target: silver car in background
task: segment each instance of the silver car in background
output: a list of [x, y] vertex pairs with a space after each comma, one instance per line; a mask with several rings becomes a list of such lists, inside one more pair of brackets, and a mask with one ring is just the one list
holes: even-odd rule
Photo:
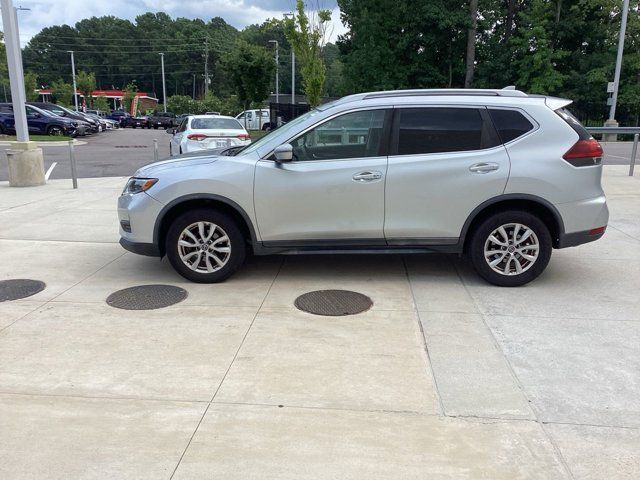
[[134, 253], [167, 257], [175, 269], [186, 278], [196, 282], [216, 282], [224, 280], [240, 268], [246, 255], [331, 252], [443, 252], [467, 255], [479, 275], [496, 286], [520, 286], [538, 277], [548, 264], [553, 249], [569, 247], [596, 240], [604, 234], [609, 215], [601, 183], [602, 149], [566, 108], [571, 100], [526, 94], [516, 90], [445, 90], [377, 91], [353, 95], [314, 109], [245, 147], [234, 147], [218, 153], [181, 157], [144, 166], [128, 182], [118, 202], [121, 244]]
[[165, 130], [172, 136], [169, 147], [171, 156], [199, 151], [240, 146], [245, 146], [251, 143], [250, 137], [247, 131], [237, 120], [231, 117], [219, 115], [191, 115], [183, 118], [181, 122], [177, 127]]

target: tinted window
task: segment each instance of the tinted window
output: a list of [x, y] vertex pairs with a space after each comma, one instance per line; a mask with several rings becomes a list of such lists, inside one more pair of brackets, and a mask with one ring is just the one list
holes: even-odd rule
[[385, 110], [371, 110], [349, 113], [332, 119], [307, 132], [291, 142], [296, 160], [319, 160], [357, 158], [378, 156], [382, 139]]
[[485, 147], [492, 146], [490, 141], [491, 133], [484, 125], [479, 109], [469, 108], [421, 108], [419, 109], [404, 109], [400, 110], [398, 141], [398, 155], [415, 154], [423, 154], [477, 150]]
[[191, 129], [243, 129], [242, 125], [235, 119], [218, 118], [194, 118], [191, 122]]
[[586, 140], [591, 138], [591, 134], [586, 130], [575, 116], [566, 108], [560, 109], [555, 111], [566, 123], [570, 125], [575, 132], [579, 135], [580, 140]]
[[490, 109], [489, 111], [495, 127], [501, 139], [502, 143], [506, 143], [521, 136], [530, 131], [535, 127], [532, 124], [521, 112], [514, 110]]

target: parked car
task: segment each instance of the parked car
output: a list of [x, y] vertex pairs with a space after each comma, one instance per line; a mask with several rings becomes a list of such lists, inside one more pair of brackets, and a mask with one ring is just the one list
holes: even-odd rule
[[239, 122], [232, 117], [207, 115], [196, 115], [186, 117], [178, 127], [166, 131], [172, 135], [169, 147], [170, 155], [174, 155], [216, 148], [247, 145], [251, 142], [249, 134]]
[[[481, 277], [499, 286], [521, 286], [541, 275], [548, 264], [553, 248], [571, 247], [602, 238], [610, 216], [601, 184], [603, 150], [567, 108], [571, 100], [527, 94], [514, 90], [441, 90], [392, 91], [356, 94], [319, 107], [287, 123], [231, 156], [204, 154], [159, 162], [140, 168], [128, 182], [118, 203], [121, 243], [126, 249], [144, 255], [166, 256], [181, 276], [196, 282], [219, 282], [239, 269], [249, 249], [254, 254], [339, 251], [446, 252], [466, 255]], [[584, 256], [574, 261], [589, 261]]]
[[219, 112], [214, 111], [210, 112], [205, 112], [205, 115], [221, 115], [221, 113]]
[[139, 128], [144, 128], [148, 125], [147, 117], [143, 116], [128, 116], [125, 121], [125, 123], [124, 127]]
[[121, 128], [125, 127], [128, 121], [128, 118], [130, 118], [130, 114], [126, 112], [119, 110], [115, 110], [117, 111], [112, 111], [111, 114], [106, 118], [113, 120], [117, 122]]
[[100, 125], [99, 121], [85, 117], [83, 113], [81, 112], [74, 111], [60, 105], [48, 102], [28, 102], [28, 104], [50, 112], [56, 115], [78, 121], [84, 122], [89, 125], [89, 133], [96, 133], [100, 131]]
[[174, 127], [177, 125], [176, 120], [176, 115], [170, 112], [156, 112], [148, 118], [147, 127], [156, 129], [161, 128], [165, 128], [165, 129]]
[[[80, 122], [58, 116], [46, 111], [30, 105], [26, 105], [27, 124], [29, 133], [35, 134], [57, 136], [65, 135], [73, 137], [85, 134], [87, 126]], [[15, 123], [13, 107], [11, 103], [0, 103], [0, 133], [5, 134], [15, 134]]]
[[98, 132], [102, 132], [107, 130], [107, 123], [105, 119], [96, 115], [85, 112], [78, 112], [81, 113], [85, 118], [99, 122], [98, 123]]
[[269, 110], [264, 109], [262, 110], [255, 110], [247, 110], [242, 112], [235, 117], [247, 130], [269, 130], [271, 127]]

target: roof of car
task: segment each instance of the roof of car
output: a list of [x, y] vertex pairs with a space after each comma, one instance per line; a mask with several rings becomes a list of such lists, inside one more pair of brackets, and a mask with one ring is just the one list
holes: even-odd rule
[[446, 98], [447, 102], [463, 104], [468, 102], [497, 105], [507, 105], [532, 104], [545, 103], [553, 109], [559, 108], [560, 105], [565, 106], [571, 102], [570, 100], [540, 95], [531, 95], [510, 86], [503, 89], [419, 89], [368, 92], [350, 95], [329, 103], [316, 107], [320, 110], [325, 110], [337, 107], [342, 107], [355, 102], [363, 102], [368, 105], [387, 105], [391, 102], [399, 104], [428, 103], [437, 103], [442, 99]]

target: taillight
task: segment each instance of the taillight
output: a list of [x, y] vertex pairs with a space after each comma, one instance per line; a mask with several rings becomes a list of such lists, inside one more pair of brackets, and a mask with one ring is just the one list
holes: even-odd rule
[[572, 165], [578, 167], [598, 165], [602, 162], [603, 149], [597, 140], [592, 138], [584, 140], [580, 140], [572, 146], [570, 150], [563, 155], [563, 159]]
[[237, 138], [241, 140], [247, 140], [251, 137], [250, 136], [249, 134], [241, 134], [237, 135]]
[[192, 140], [200, 141], [205, 139], [206, 137], [207, 139], [207, 135], [201, 134], [189, 134], [188, 136], [187, 134], [187, 139]]

